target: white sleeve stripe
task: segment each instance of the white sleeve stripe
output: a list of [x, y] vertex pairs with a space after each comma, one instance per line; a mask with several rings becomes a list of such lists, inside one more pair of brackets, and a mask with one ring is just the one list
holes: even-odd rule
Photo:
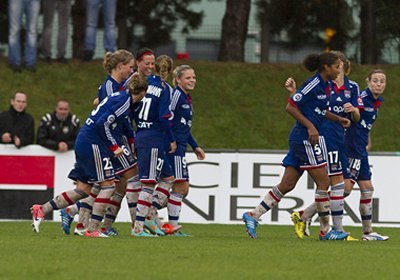
[[312, 90], [315, 86], [319, 84], [319, 80], [317, 77], [313, 80], [306, 86], [301, 90], [301, 94], [302, 93], [305, 95]]
[[106, 82], [106, 90], [107, 96], [110, 96], [113, 92], [112, 82], [109, 80]]
[[115, 112], [116, 117], [118, 117], [123, 114], [123, 113], [129, 109], [131, 100], [129, 97], [124, 104], [118, 109]]
[[177, 104], [180, 96], [182, 94], [177, 90], [176, 90], [172, 98], [171, 105], [171, 109], [174, 110], [175, 110]]

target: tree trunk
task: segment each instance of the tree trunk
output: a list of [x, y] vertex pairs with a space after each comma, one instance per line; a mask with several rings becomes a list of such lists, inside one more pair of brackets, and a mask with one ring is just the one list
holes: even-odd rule
[[85, 0], [76, 0], [74, 5], [72, 7], [72, 15], [73, 33], [72, 37], [73, 41], [73, 58], [83, 59], [84, 54], [84, 43], [85, 33], [86, 19], [86, 15]]
[[263, 20], [261, 23], [261, 53], [260, 60], [262, 63], [266, 63], [269, 62], [269, 58], [270, 36], [270, 25], [268, 21], [269, 20]]
[[222, 21], [222, 26], [220, 46], [218, 57], [218, 61], [244, 61], [244, 49], [247, 33], [249, 16], [251, 4], [251, 0], [227, 0], [226, 9], [224, 17]]
[[378, 59], [377, 38], [377, 29], [376, 18], [374, 12], [376, 8], [376, 0], [362, 0], [361, 3], [361, 10], [360, 14], [361, 22], [361, 43], [360, 41], [361, 49], [361, 64], [376, 64]]

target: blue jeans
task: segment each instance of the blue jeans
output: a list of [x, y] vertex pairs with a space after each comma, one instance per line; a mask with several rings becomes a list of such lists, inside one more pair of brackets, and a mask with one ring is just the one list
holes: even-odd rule
[[21, 55], [20, 36], [23, 14], [25, 14], [26, 20], [26, 34], [24, 54], [26, 66], [34, 66], [36, 63], [37, 41], [37, 24], [40, 7], [40, 0], [13, 0], [9, 2], [8, 10], [9, 18], [9, 63], [12, 65], [21, 65]]
[[102, 4], [102, 8], [104, 21], [104, 50], [113, 52], [116, 51], [116, 28], [115, 23], [117, 0], [86, 0], [86, 25], [85, 36], [84, 49], [88, 51], [95, 51], [96, 45], [96, 35], [98, 19], [100, 4]]

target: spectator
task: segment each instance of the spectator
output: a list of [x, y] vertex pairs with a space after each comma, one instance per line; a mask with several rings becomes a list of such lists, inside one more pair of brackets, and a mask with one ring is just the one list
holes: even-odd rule
[[9, 2], [8, 10], [9, 18], [9, 60], [10, 68], [15, 72], [21, 72], [21, 57], [20, 34], [23, 16], [25, 13], [26, 30], [24, 54], [26, 67], [27, 71], [36, 72], [37, 30], [37, 23], [40, 7], [40, 0], [14, 0]]
[[54, 113], [48, 113], [42, 117], [38, 128], [37, 137], [37, 143], [42, 146], [53, 150], [61, 152], [65, 152], [69, 150], [74, 148], [75, 142], [78, 132], [80, 128], [80, 122], [76, 115], [71, 114], [70, 111], [69, 102], [65, 100], [59, 100], [56, 105]]
[[104, 48], [106, 52], [115, 52], [117, 48], [116, 43], [116, 28], [115, 23], [117, 0], [86, 0], [86, 25], [84, 45], [84, 61], [88, 61], [92, 60], [95, 51], [96, 45], [96, 34], [98, 21], [99, 9], [101, 4], [102, 7], [104, 23], [104, 34], [103, 38]]
[[57, 12], [58, 16], [57, 55], [57, 61], [61, 63], [68, 63], [65, 57], [66, 47], [68, 39], [68, 25], [70, 16], [71, 8], [71, 0], [43, 0], [42, 4], [43, 6], [43, 21], [44, 27], [43, 31], [42, 52], [45, 57], [46, 62], [50, 63], [52, 58], [51, 50], [52, 46], [51, 42], [53, 21], [55, 12]]
[[34, 120], [31, 115], [25, 112], [27, 105], [27, 97], [25, 93], [18, 92], [14, 94], [11, 100], [11, 105], [9, 110], [0, 113], [0, 143], [9, 144], [14, 144], [18, 148], [34, 143]]

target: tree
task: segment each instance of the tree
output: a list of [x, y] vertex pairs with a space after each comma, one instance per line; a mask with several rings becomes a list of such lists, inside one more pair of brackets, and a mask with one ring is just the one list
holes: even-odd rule
[[[139, 48], [144, 46], [152, 48], [168, 43], [171, 39], [171, 33], [175, 28], [178, 21], [182, 21], [182, 27], [179, 32], [186, 33], [201, 26], [203, 16], [203, 12], [195, 12], [188, 8], [191, 3], [199, 2], [201, 0], [166, 0], [162, 1], [152, 0], [125, 0], [123, 1], [118, 1], [118, 9], [117, 22], [119, 33], [118, 35], [120, 47], [131, 48], [133, 44]], [[134, 31], [138, 29], [142, 29], [140, 33]]]
[[[344, 50], [348, 41], [353, 40], [351, 33], [355, 27], [350, 7], [346, 0], [324, 1], [322, 5], [320, 0], [301, 1], [291, 0], [257, 0], [258, 13], [257, 18], [262, 28], [262, 53], [269, 49], [265, 45], [272, 35], [280, 35], [283, 31], [287, 35], [289, 46], [295, 49], [305, 44], [314, 43], [321, 44], [321, 49], [329, 49]], [[327, 38], [326, 33], [327, 29], [331, 37]], [[263, 53], [263, 57], [268, 56]]]
[[220, 46], [218, 57], [218, 61], [244, 61], [244, 47], [246, 39], [248, 27], [248, 21], [250, 12], [251, 2], [250, 0], [227, 0], [226, 5], [226, 9], [225, 14], [222, 21], [222, 28]]

